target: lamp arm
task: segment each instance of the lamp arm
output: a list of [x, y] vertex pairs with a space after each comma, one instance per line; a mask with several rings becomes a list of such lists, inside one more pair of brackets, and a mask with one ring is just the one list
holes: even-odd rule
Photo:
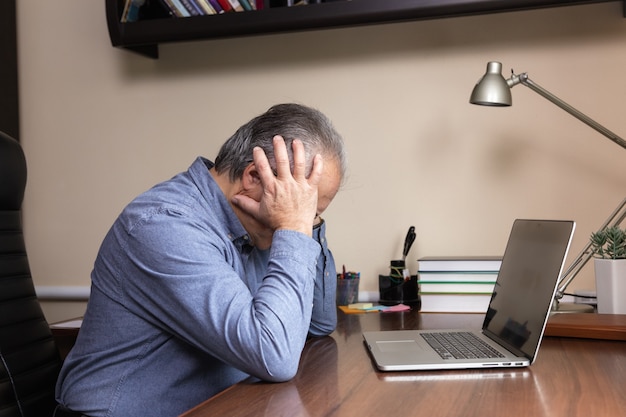
[[559, 107], [605, 136], [620, 146], [626, 149], [626, 141], [622, 138], [589, 117], [576, 109], [542, 87], [530, 80], [526, 72], [519, 75], [513, 74], [511, 78], [506, 83], [511, 87], [520, 83], [524, 85]]
[[[510, 88], [518, 84], [522, 84], [529, 88], [568, 113], [597, 131], [620, 146], [626, 149], [626, 141], [611, 131], [551, 93], [531, 80], [525, 72], [518, 75], [514, 74], [506, 81]], [[569, 267], [562, 275], [559, 281], [559, 285], [555, 295], [555, 300], [560, 300], [564, 295], [566, 289], [580, 271], [593, 256], [593, 252], [589, 250], [592, 246], [590, 241], [577, 256]], [[612, 225], [619, 225], [626, 217], [626, 199], [624, 199], [613, 212], [600, 228], [599, 231], [606, 229], [613, 220], [617, 218]]]
[[[559, 285], [554, 298], [558, 301], [564, 296], [565, 290], [585, 265], [593, 256], [593, 252], [589, 250], [592, 246], [590, 241], [578, 255], [567, 270], [564, 272], [559, 281]], [[612, 213], [606, 221], [602, 225], [599, 230], [600, 231], [606, 229], [617, 216], [615, 222], [611, 225], [615, 226], [620, 224], [626, 217], [626, 197]]]

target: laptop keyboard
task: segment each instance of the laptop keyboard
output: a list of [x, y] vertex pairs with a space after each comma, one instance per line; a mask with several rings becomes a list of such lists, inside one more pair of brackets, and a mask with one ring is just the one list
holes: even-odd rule
[[441, 333], [421, 333], [421, 335], [428, 344], [444, 359], [497, 358], [505, 357], [471, 332], [443, 332]]

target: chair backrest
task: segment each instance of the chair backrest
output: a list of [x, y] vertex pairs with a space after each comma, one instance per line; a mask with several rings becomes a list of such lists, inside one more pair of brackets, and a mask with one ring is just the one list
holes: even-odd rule
[[26, 182], [26, 164], [24, 154], [19, 143], [0, 131], [0, 417], [43, 417], [52, 416], [55, 405], [54, 390], [61, 363], [60, 356], [36, 295], [31, 275], [22, 231], [21, 208]]

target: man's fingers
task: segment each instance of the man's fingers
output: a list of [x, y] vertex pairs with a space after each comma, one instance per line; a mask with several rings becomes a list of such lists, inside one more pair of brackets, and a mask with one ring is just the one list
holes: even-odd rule
[[259, 215], [260, 203], [249, 197], [244, 195], [235, 195], [231, 200], [232, 204], [238, 207], [243, 211], [255, 218], [258, 218]]
[[272, 170], [271, 166], [263, 149], [259, 147], [255, 147], [253, 150], [253, 159], [256, 169], [263, 184], [267, 184], [274, 178], [274, 174]]
[[293, 139], [292, 144], [294, 167], [293, 177], [298, 181], [306, 179], [306, 157], [303, 143], [297, 139]]
[[320, 154], [316, 154], [313, 159], [312, 171], [308, 179], [308, 181], [311, 186], [318, 186], [322, 176], [323, 166], [323, 159]]
[[288, 152], [284, 140], [281, 136], [277, 135], [273, 139], [274, 155], [276, 166], [276, 173], [279, 178], [287, 178], [291, 176], [290, 162]]

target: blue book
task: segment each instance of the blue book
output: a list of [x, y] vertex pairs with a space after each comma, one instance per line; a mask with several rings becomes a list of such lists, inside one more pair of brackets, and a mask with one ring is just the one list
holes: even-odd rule
[[195, 16], [204, 14], [203, 12], [196, 3], [192, 0], [180, 0], [183, 5], [190, 15]]
[[145, 3], [146, 0], [126, 0], [125, 7], [122, 14], [121, 22], [134, 22], [138, 20], [139, 10]]
[[241, 6], [243, 7], [244, 11], [249, 11], [253, 10], [253, 8], [248, 0], [238, 0]]

